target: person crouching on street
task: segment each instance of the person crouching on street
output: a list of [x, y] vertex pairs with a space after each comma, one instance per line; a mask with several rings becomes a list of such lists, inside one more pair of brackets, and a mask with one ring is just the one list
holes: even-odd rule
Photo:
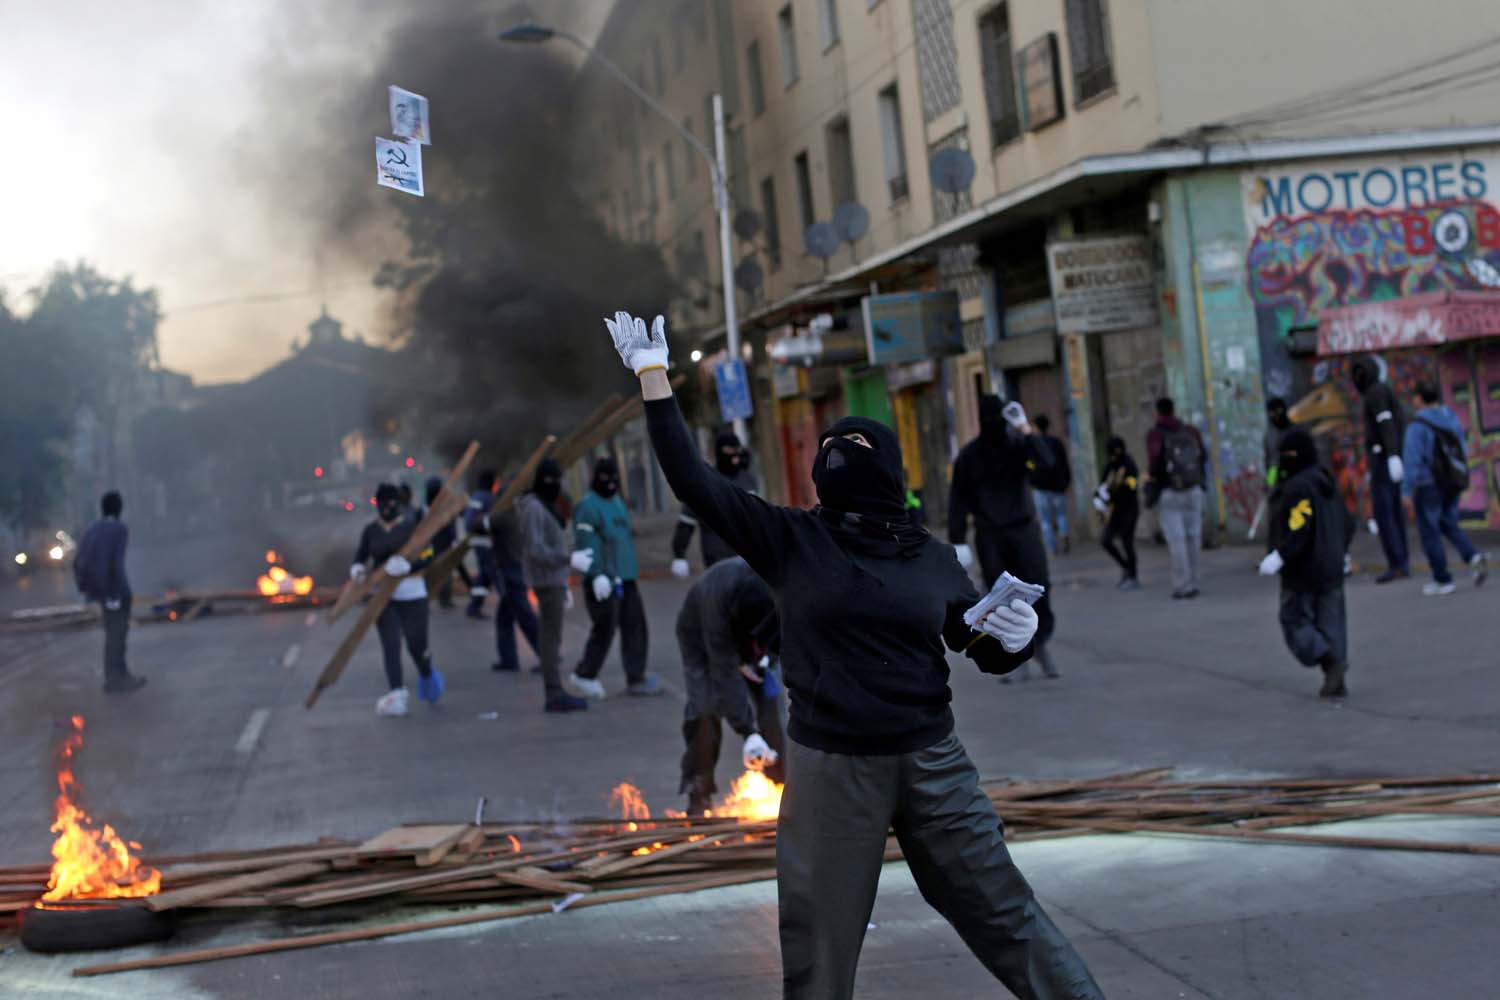
[[961, 652], [984, 673], [1012, 671], [1032, 655], [1038, 615], [1022, 601], [990, 611], [972, 632], [962, 617], [980, 598], [952, 549], [914, 522], [906, 506], [899, 438], [888, 426], [864, 418], [841, 419], [822, 434], [811, 472], [820, 506], [812, 510], [774, 506], [737, 487], [700, 460], [669, 380], [664, 318], [657, 316], [649, 332], [644, 321], [623, 312], [606, 322], [621, 358], [640, 380], [650, 438], [660, 466], [675, 495], [749, 563], [775, 594], [781, 618], [783, 667], [791, 699], [786, 760], [787, 778], [778, 821], [777, 858], [784, 996], [793, 1000], [846, 1000], [853, 995], [858, 959], [877, 890], [888, 834], [893, 827], [919, 888], [993, 974], [1020, 997], [1101, 998], [1102, 994], [1082, 960], [1043, 909], [1007, 851], [1000, 820], [954, 730], [945, 648]]
[[1272, 511], [1272, 547], [1258, 567], [1262, 576], [1281, 575], [1280, 620], [1287, 647], [1302, 665], [1321, 668], [1324, 678], [1319, 695], [1327, 699], [1347, 696], [1348, 645], [1344, 587], [1344, 555], [1355, 531], [1331, 474], [1319, 464], [1315, 440], [1305, 428], [1295, 427], [1288, 429], [1281, 439], [1277, 501]]
[[364, 528], [350, 571], [351, 581], [361, 583], [374, 566], [383, 566], [387, 575], [400, 580], [390, 601], [375, 622], [382, 649], [388, 692], [377, 701], [376, 712], [382, 716], [407, 716], [409, 693], [404, 684], [401, 651], [403, 637], [418, 672], [418, 697], [433, 704], [439, 700], [445, 687], [441, 673], [433, 666], [428, 640], [429, 605], [425, 580], [420, 570], [432, 559], [432, 550], [429, 546], [414, 563], [400, 554], [415, 529], [416, 521], [403, 506], [397, 486], [381, 482], [376, 491], [377, 518]]
[[562, 469], [555, 460], [545, 459], [537, 467], [531, 489], [523, 495], [518, 505], [520, 544], [525, 577], [537, 599], [539, 612], [538, 653], [544, 685], [544, 712], [559, 713], [584, 710], [588, 707], [585, 699], [569, 694], [563, 687], [560, 671], [560, 651], [565, 609], [568, 605], [568, 579], [570, 569], [586, 575], [595, 558], [587, 551], [572, 551], [567, 543], [566, 518], [560, 511]]

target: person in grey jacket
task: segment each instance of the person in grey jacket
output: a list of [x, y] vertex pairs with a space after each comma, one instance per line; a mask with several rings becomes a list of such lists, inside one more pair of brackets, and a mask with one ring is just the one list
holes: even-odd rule
[[538, 601], [540, 615], [539, 654], [545, 690], [544, 710], [548, 712], [568, 712], [588, 709], [586, 700], [568, 693], [563, 687], [560, 672], [560, 652], [563, 618], [567, 603], [569, 570], [585, 573], [593, 562], [589, 552], [572, 552], [563, 516], [558, 511], [562, 470], [555, 461], [548, 459], [539, 464], [531, 490], [518, 502], [522, 561], [526, 577]]
[[105, 629], [104, 664], [104, 690], [108, 693], [128, 693], [146, 685], [146, 679], [129, 673], [125, 660], [132, 596], [125, 569], [125, 555], [128, 542], [128, 529], [120, 519], [124, 503], [118, 492], [110, 491], [101, 498], [101, 518], [90, 525], [82, 537], [74, 563], [75, 583], [87, 599], [100, 603]]
[[1458, 503], [1461, 493], [1445, 495], [1434, 472], [1439, 433], [1445, 433], [1464, 443], [1465, 433], [1455, 414], [1441, 403], [1440, 390], [1430, 382], [1417, 385], [1414, 402], [1417, 416], [1406, 426], [1403, 444], [1404, 492], [1412, 498], [1421, 543], [1433, 574], [1433, 580], [1424, 585], [1423, 594], [1429, 596], [1443, 596], [1453, 593], [1456, 586], [1449, 571], [1444, 539], [1452, 543], [1465, 563], [1469, 565], [1476, 585], [1482, 584], [1487, 576], [1487, 562], [1458, 524]]

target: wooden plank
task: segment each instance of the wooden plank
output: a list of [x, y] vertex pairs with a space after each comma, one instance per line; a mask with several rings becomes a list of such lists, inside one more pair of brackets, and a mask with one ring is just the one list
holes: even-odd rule
[[598, 404], [594, 410], [577, 425], [574, 430], [557, 444], [554, 453], [559, 456], [572, 454], [581, 440], [626, 400], [620, 393], [612, 393]]
[[418, 826], [403, 826], [388, 830], [365, 842], [353, 851], [354, 856], [361, 859], [402, 856], [411, 858], [417, 867], [427, 867], [437, 863], [450, 853], [471, 828], [465, 824], [430, 824]]
[[504, 883], [561, 895], [593, 892], [593, 887], [585, 883], [561, 880], [538, 868], [526, 867], [514, 871], [497, 873], [494, 877]]
[[502, 513], [510, 509], [530, 486], [535, 477], [536, 470], [552, 449], [556, 442], [556, 437], [548, 434], [511, 478], [491, 508], [491, 513]]
[[429, 599], [434, 601], [438, 597], [440, 588], [445, 584], [456, 570], [469, 550], [469, 539], [466, 537], [433, 561], [423, 572], [425, 583], [429, 590]]
[[1313, 846], [1448, 853], [1500, 856], [1500, 844], [1489, 844], [1293, 833], [1245, 829], [1237, 827], [1224, 827], [1144, 822], [1121, 822], [1080, 818], [1038, 819], [1043, 825], [1064, 824], [1070, 827], [1086, 827], [1098, 831], [1125, 833], [1144, 832]]
[[331, 847], [289, 851], [278, 854], [198, 863], [185, 863], [162, 868], [163, 881], [168, 882], [263, 870], [297, 862], [320, 861], [329, 861], [349, 855], [351, 848], [343, 844]]
[[329, 866], [326, 862], [307, 861], [295, 863], [160, 893], [145, 897], [145, 904], [151, 910], [160, 912], [187, 906], [196, 906], [223, 897], [227, 897], [253, 890], [307, 879], [327, 871]]

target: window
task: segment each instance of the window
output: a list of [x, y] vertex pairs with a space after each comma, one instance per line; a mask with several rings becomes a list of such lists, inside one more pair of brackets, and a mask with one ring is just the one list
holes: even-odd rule
[[[697, 149], [684, 137], [685, 178], [687, 182], [693, 182], [696, 178], [698, 159], [700, 154]], [[693, 120], [689, 117], [684, 120], [683, 127], [689, 134], [695, 134]]]
[[1020, 118], [1007, 5], [1002, 3], [984, 15], [979, 22], [981, 52], [986, 98], [991, 129], [991, 147], [998, 147], [1020, 136]]
[[897, 85], [893, 84], [880, 92], [878, 96], [885, 176], [892, 202], [899, 201], [908, 195], [907, 169], [898, 90]]
[[652, 40], [651, 46], [652, 66], [654, 73], [654, 91], [657, 96], [662, 96], [665, 89], [665, 77], [664, 64], [660, 36], [655, 36]]
[[775, 272], [781, 267], [781, 248], [774, 180], [770, 175], [762, 180], [760, 188], [761, 205], [770, 271]]
[[678, 188], [675, 157], [677, 149], [672, 141], [667, 141], [663, 147], [663, 167], [665, 174], [666, 191], [668, 198], [676, 198]]
[[818, 0], [820, 42], [825, 52], [840, 40], [840, 33], [836, 5], [838, 0]]
[[794, 167], [800, 213], [800, 220], [804, 231], [814, 225], [816, 221], [808, 155], [805, 151], [794, 157]]
[[777, 13], [777, 19], [780, 47], [783, 86], [789, 88], [797, 82], [799, 75], [792, 5], [788, 4]]
[[766, 109], [763, 75], [758, 40], [751, 43], [746, 49], [746, 69], [752, 117], [759, 117]]
[[645, 171], [647, 206], [648, 212], [653, 214], [657, 211], [659, 204], [655, 162], [648, 159], [645, 164]]
[[846, 203], [857, 201], [854, 161], [849, 121], [847, 117], [841, 115], [826, 127], [826, 137], [831, 203], [835, 209]]
[[1065, 0], [1065, 6], [1075, 105], [1114, 88], [1110, 39], [1108, 25], [1107, 0]]

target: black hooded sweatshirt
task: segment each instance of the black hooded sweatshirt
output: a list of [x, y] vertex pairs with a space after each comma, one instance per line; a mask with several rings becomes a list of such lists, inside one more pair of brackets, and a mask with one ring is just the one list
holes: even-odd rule
[[[685, 559], [695, 530], [700, 532], [702, 557], [705, 567], [711, 567], [720, 561], [734, 557], [735, 553], [710, 527], [701, 524], [691, 509], [685, 504], [680, 513], [679, 521], [672, 538], [673, 559]], [[726, 431], [719, 434], [715, 443], [714, 465], [718, 472], [735, 484], [753, 492], [752, 477], [748, 470], [749, 458], [736, 434]], [[735, 454], [732, 459], [724, 454], [725, 448], [732, 448]]]
[[[985, 673], [1004, 674], [1031, 658], [1032, 647], [1011, 654], [995, 639], [969, 630], [961, 616], [979, 597], [951, 549], [912, 523], [904, 505], [899, 444], [893, 431], [875, 422], [854, 418], [839, 422], [826, 433], [836, 438], [819, 451], [814, 479], [824, 503], [858, 501], [861, 511], [776, 507], [734, 485], [700, 460], [674, 398], [646, 402], [648, 427], [658, 461], [675, 494], [747, 561], [774, 592], [780, 613], [783, 670], [790, 694], [790, 737], [802, 745], [829, 752], [859, 755], [903, 754], [927, 747], [949, 735], [953, 726], [945, 648], [963, 652]], [[857, 431], [877, 446], [871, 450], [836, 436]]]
[[1317, 463], [1316, 448], [1310, 435], [1303, 428], [1293, 428], [1283, 438], [1281, 467], [1289, 476], [1278, 491], [1271, 526], [1276, 550], [1281, 554], [1284, 564], [1280, 574], [1283, 587], [1296, 592], [1326, 592], [1343, 586], [1344, 555], [1353, 535], [1353, 522], [1348, 516], [1331, 475]]
[[954, 463], [949, 516], [949, 541], [956, 545], [967, 541], [969, 516], [973, 516], [977, 531], [1000, 531], [1029, 523], [1036, 517], [1029, 483], [1033, 475], [1041, 474], [1045, 480], [1051, 473], [1052, 454], [1039, 435], [1023, 435], [1006, 424], [1001, 413], [1003, 405], [997, 396], [985, 396], [980, 400], [981, 433], [962, 449]]

